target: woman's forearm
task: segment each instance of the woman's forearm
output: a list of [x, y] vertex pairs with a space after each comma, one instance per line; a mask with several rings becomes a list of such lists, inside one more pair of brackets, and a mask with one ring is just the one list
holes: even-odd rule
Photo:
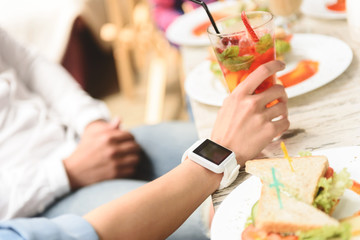
[[189, 160], [186, 161], [162, 177], [130, 193], [119, 199], [115, 200], [111, 203], [97, 209], [85, 216], [95, 229], [99, 235], [101, 239], [164, 239], [179, 227], [207, 197], [217, 189], [222, 178], [222, 174], [216, 174]]
[[[92, 212], [85, 217], [92, 225], [102, 239], [164, 239], [177, 229], [204, 200], [219, 187], [222, 174], [215, 174], [190, 160], [186, 161], [164, 176]], [[259, 67], [225, 99], [223, 105], [218, 113], [212, 133], [212, 140], [221, 145], [233, 151], [236, 155], [238, 163], [243, 166], [246, 160], [251, 159], [257, 155], [272, 139], [288, 129], [289, 125], [286, 106], [287, 96], [283, 86], [276, 85], [259, 94], [253, 94], [256, 88], [268, 77], [272, 75], [277, 71], [284, 69], [285, 65], [278, 61], [271, 61]], [[275, 100], [280, 101], [275, 107], [267, 108], [266, 105]], [[273, 121], [277, 116], [281, 116], [281, 120]]]

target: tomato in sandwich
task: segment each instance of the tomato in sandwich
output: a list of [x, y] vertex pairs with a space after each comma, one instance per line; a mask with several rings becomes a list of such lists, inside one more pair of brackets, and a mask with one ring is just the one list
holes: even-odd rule
[[294, 235], [288, 236], [283, 236], [279, 234], [275, 233], [269, 233], [263, 230], [257, 228], [253, 225], [251, 224], [243, 231], [241, 240], [285, 240], [296, 240], [299, 238], [296, 236], [292, 236]]
[[334, 172], [333, 168], [329, 167], [328, 168], [325, 174], [325, 178], [328, 179], [332, 177], [333, 177]]
[[326, 171], [325, 176], [319, 179], [318, 186], [319, 189], [312, 205], [330, 215], [334, 209], [339, 201], [340, 197], [344, 194], [345, 189], [349, 188], [353, 185], [353, 181], [350, 178], [350, 173], [345, 169], [337, 173], [336, 174], [330, 166]]

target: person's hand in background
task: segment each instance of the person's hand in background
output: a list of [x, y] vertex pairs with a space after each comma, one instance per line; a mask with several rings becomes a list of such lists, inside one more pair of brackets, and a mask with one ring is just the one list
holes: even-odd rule
[[[237, 159], [241, 166], [244, 166], [245, 161], [255, 157], [276, 137], [280, 135], [287, 130], [290, 124], [287, 115], [287, 96], [283, 86], [279, 85], [275, 85], [269, 89], [259, 94], [253, 94], [255, 90], [263, 81], [263, 80], [281, 70], [285, 67], [284, 63], [277, 61], [271, 61], [261, 66], [249, 75], [247, 79], [238, 85], [236, 89], [225, 99], [222, 108], [219, 110], [217, 119], [214, 126], [211, 139], [235, 152]], [[276, 105], [269, 107], [265, 106], [275, 100], [279, 101]]]
[[76, 149], [68, 158], [64, 160], [64, 164], [70, 183], [71, 188], [75, 189], [101, 181], [117, 178], [123, 178], [132, 176], [136, 170], [139, 160], [140, 147], [135, 141], [134, 137], [130, 132], [122, 130], [120, 126], [121, 121], [117, 119], [111, 122], [106, 122], [101, 120], [90, 123], [85, 129], [80, 142]]

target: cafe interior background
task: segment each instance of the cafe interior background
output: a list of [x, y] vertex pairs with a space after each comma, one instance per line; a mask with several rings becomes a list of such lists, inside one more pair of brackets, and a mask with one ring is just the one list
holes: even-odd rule
[[178, 119], [188, 120], [179, 74], [179, 67], [180, 56], [176, 48], [170, 45], [161, 31], [157, 30], [151, 19], [148, 0], [64, 0], [58, 1], [36, 0], [29, 1], [25, 0], [0, 0], [0, 25], [21, 42], [29, 47], [37, 49], [44, 56], [64, 66], [82, 87], [93, 97], [104, 100], [108, 106], [113, 116], [121, 116], [124, 125], [129, 128], [145, 123], [149, 124]]
[[182, 57], [179, 48], [169, 43], [164, 33], [157, 28], [153, 21], [148, 0], [63, 0], [59, 1], [35, 0], [0, 0], [0, 24], [17, 39], [30, 47], [37, 48], [39, 52], [51, 60], [63, 65], [89, 94], [106, 102], [113, 116], [122, 116], [124, 125], [128, 128], [145, 123], [151, 124], [163, 121], [176, 120], [187, 120], [191, 118], [184, 88], [184, 82], [186, 78], [183, 67]]

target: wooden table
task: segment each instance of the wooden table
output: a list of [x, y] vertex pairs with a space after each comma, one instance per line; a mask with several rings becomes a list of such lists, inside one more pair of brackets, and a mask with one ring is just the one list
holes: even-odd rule
[[[296, 33], [314, 33], [332, 36], [340, 39], [349, 44], [353, 51], [354, 55], [352, 63], [349, 67], [343, 74], [333, 81], [318, 89], [297, 97], [290, 99], [288, 103], [289, 111], [289, 119], [291, 123], [289, 131], [283, 135], [281, 140], [285, 142], [290, 155], [297, 155], [299, 151], [307, 151], [345, 146], [351, 146], [360, 145], [360, 45], [351, 40], [346, 20], [321, 20], [302, 16], [294, 27]], [[203, 104], [193, 99], [190, 99], [195, 121], [198, 131], [199, 137], [203, 138], [209, 137], [219, 108], [214, 106]], [[213, 193], [213, 202], [216, 209], [226, 196], [237, 186], [246, 179], [247, 174], [242, 171], [236, 181], [229, 188]], [[280, 140], [273, 142], [264, 149], [263, 153], [268, 157], [283, 156], [283, 153], [280, 147]]]

